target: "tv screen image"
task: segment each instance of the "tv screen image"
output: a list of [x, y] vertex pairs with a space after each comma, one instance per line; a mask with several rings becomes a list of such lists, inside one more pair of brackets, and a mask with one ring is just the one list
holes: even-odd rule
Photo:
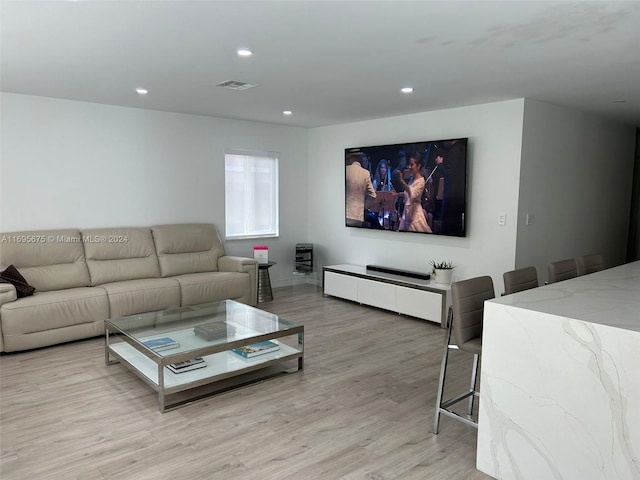
[[467, 203], [467, 150], [468, 138], [452, 139], [345, 148], [345, 226], [390, 231], [403, 231], [439, 235], [466, 236], [465, 215]]

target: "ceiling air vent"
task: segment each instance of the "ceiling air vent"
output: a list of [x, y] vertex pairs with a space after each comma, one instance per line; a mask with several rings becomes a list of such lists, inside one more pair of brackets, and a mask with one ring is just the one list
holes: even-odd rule
[[250, 84], [245, 82], [229, 80], [230, 81], [225, 81], [220, 83], [215, 86], [220, 87], [222, 87], [231, 89], [236, 90], [245, 90], [257, 86], [254, 84]]

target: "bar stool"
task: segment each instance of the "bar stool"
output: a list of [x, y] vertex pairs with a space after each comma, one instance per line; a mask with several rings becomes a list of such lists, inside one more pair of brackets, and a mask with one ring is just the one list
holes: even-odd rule
[[[477, 421], [472, 417], [474, 400], [480, 394], [476, 389], [478, 366], [482, 348], [482, 330], [484, 306], [484, 302], [495, 297], [493, 282], [490, 276], [483, 276], [461, 281], [451, 284], [452, 306], [449, 311], [450, 317], [443, 352], [437, 396], [437, 402], [434, 423], [434, 433], [438, 435], [440, 415], [444, 414], [477, 428]], [[455, 349], [459, 349], [474, 355], [471, 376], [470, 389], [448, 400], [443, 399], [449, 351]], [[467, 416], [463, 416], [451, 410], [449, 407], [469, 397]], [[455, 335], [455, 343], [452, 343], [452, 330]]]
[[539, 286], [537, 271], [534, 266], [530, 266], [503, 273], [504, 288], [505, 287], [504, 295], [507, 295], [534, 288]]
[[604, 269], [603, 257], [599, 254], [591, 254], [589, 255], [581, 256], [576, 258], [577, 268], [577, 272], [578, 276], [580, 276], [600, 271]]

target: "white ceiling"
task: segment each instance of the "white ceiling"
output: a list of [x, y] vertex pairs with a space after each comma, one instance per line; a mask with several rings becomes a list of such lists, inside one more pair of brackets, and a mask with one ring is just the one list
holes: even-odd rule
[[[525, 97], [589, 111], [640, 127], [640, 1], [575, 2], [559, 1], [269, 1], [87, 1], [1, 1], [1, 91], [117, 105], [311, 127]], [[237, 91], [214, 86], [225, 80], [236, 80], [259, 85], [249, 90]], [[250, 58], [237, 57], [237, 47], [249, 47], [256, 53]], [[400, 88], [409, 84], [415, 88], [413, 95], [401, 94]], [[133, 88], [144, 85], [150, 93], [140, 97]], [[287, 118], [282, 113], [286, 108], [295, 112]]]

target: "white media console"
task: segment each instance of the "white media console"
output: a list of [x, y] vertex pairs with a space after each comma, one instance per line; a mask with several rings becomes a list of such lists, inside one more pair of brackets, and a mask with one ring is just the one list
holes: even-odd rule
[[324, 266], [323, 271], [323, 282], [324, 294], [341, 298], [434, 322], [443, 325], [445, 324], [447, 312], [451, 302], [450, 285], [436, 284], [434, 280], [413, 277], [407, 275], [370, 270], [363, 266], [340, 264], [342, 265]]

